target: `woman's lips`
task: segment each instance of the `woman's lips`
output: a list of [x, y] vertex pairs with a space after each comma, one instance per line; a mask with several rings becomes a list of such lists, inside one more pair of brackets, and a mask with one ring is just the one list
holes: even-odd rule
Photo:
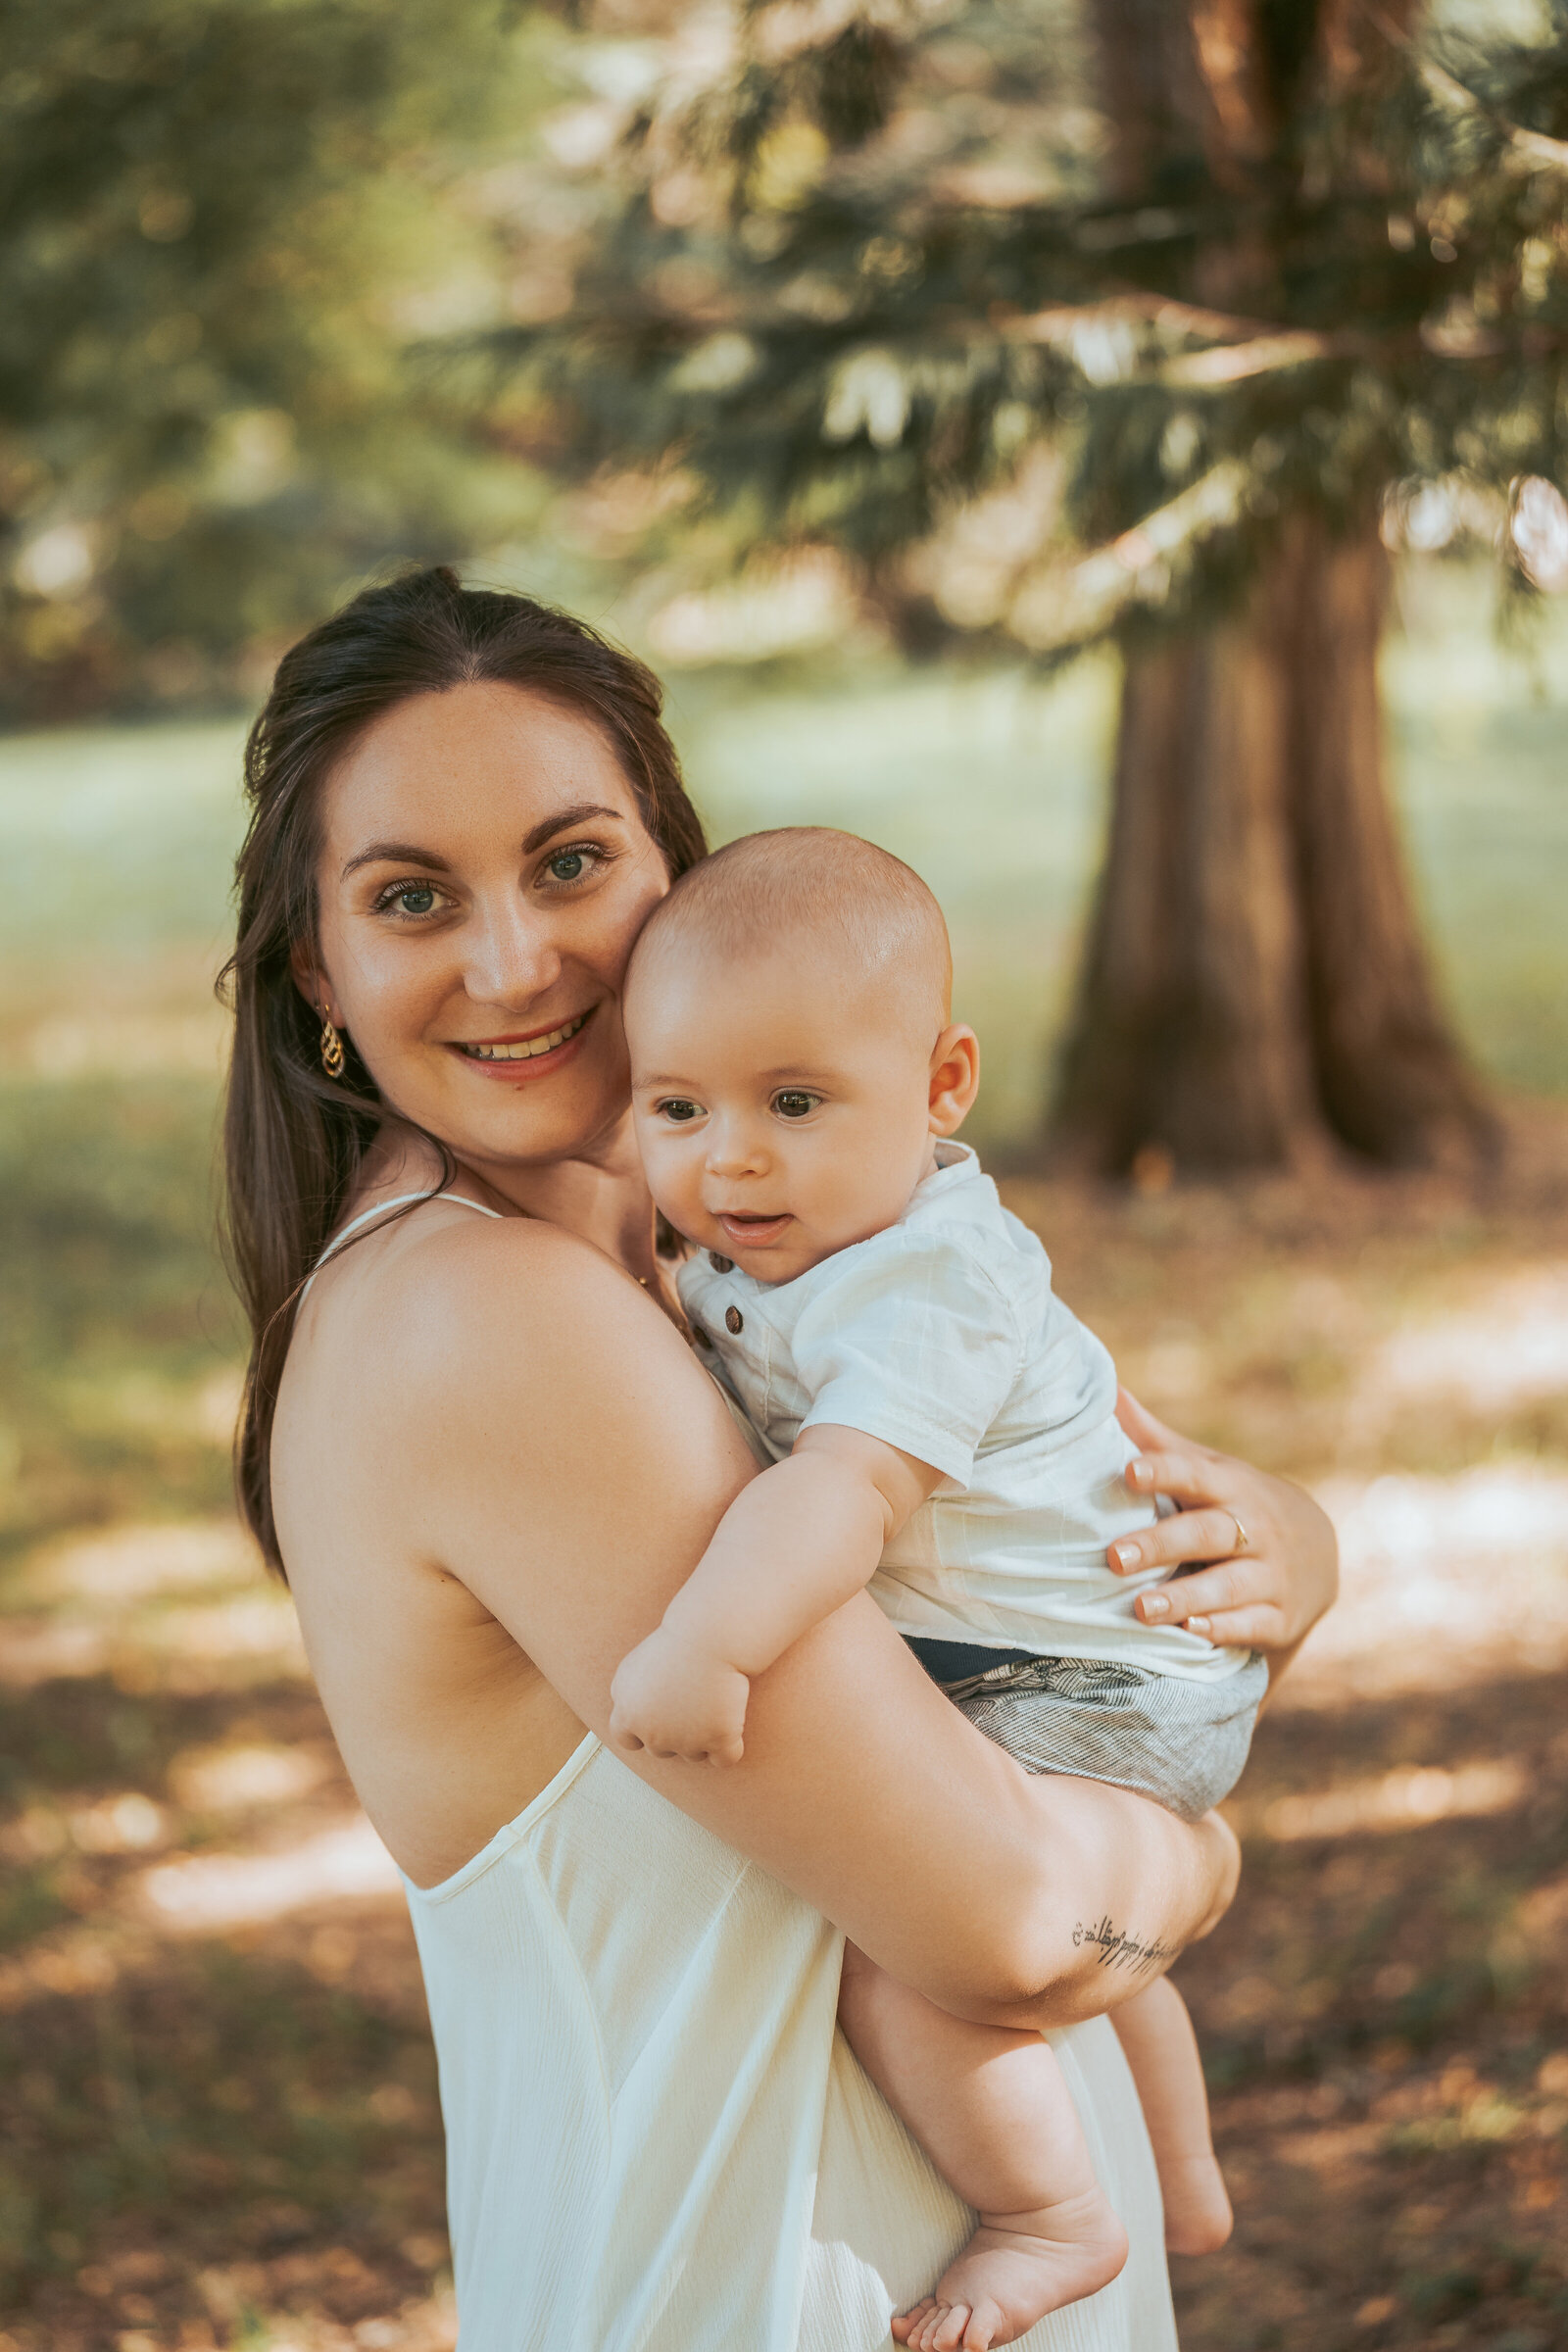
[[475, 1072], [489, 1078], [513, 1082], [538, 1079], [559, 1069], [577, 1051], [583, 1031], [597, 1006], [552, 1029], [525, 1037], [454, 1044], [452, 1050]]
[[719, 1211], [715, 1218], [728, 1239], [738, 1247], [753, 1249], [765, 1246], [777, 1240], [794, 1220], [790, 1211], [767, 1217], [725, 1214]]

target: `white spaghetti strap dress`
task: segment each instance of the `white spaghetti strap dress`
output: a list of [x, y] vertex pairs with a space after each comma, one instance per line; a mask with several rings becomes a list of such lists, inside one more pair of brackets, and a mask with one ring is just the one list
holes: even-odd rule
[[[888, 2319], [927, 2290], [974, 2223], [872, 2087], [834, 2028], [842, 1937], [802, 1900], [644, 1786], [613, 1753], [589, 1737], [536, 1799], [457, 1874], [428, 1890], [405, 1882], [429, 2000], [447, 2132], [449, 2204], [463, 2352], [893, 2352]], [[1157, 2182], [1137, 2098], [1110, 2025], [1102, 2020], [1054, 2037], [1084, 2121], [1098, 2172], [1127, 2227], [1133, 2251], [1121, 2277], [1098, 2296], [1050, 2317], [1022, 2339], [1029, 2352], [1175, 2352]]]
[[[423, 1972], [439, 2067], [462, 2352], [895, 2352], [888, 2320], [930, 2288], [974, 2223], [861, 2072], [835, 2025], [842, 1936], [797, 1895], [668, 1804], [591, 1736], [527, 1808], [453, 1877], [426, 1890], [404, 1879]], [[1132, 2252], [1120, 2278], [1095, 2297], [1050, 2317], [1020, 2341], [1020, 2352], [1176, 2352], [1158, 2187], [1141, 2109], [1112, 2029], [1103, 2019], [1052, 2037], [1079, 2107], [1098, 2174], [1127, 2227]], [[382, 1201], [336, 1236], [324, 1257], [371, 1218], [421, 1195]]]

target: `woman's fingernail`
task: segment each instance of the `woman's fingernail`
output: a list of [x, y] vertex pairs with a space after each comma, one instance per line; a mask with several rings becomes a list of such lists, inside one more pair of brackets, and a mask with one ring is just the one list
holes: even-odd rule
[[1162, 1619], [1169, 1615], [1171, 1605], [1167, 1597], [1162, 1594], [1155, 1593], [1144, 1596], [1143, 1613], [1146, 1622]]
[[1142, 1557], [1140, 1546], [1136, 1543], [1122, 1542], [1116, 1544], [1112, 1548], [1117, 1567], [1124, 1571], [1136, 1568], [1140, 1565]]
[[1144, 1460], [1136, 1460], [1130, 1464], [1127, 1475], [1132, 1485], [1145, 1489], [1152, 1484], [1152, 1466]]
[[1205, 1616], [1197, 1615], [1189, 1617], [1186, 1621], [1187, 1630], [1204, 1638], [1208, 1637], [1210, 1630], [1210, 1622]]

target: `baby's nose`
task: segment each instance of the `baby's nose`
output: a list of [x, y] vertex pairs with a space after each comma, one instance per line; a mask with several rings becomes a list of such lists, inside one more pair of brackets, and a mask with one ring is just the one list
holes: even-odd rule
[[768, 1162], [765, 1147], [760, 1138], [738, 1126], [723, 1125], [710, 1131], [708, 1164], [713, 1173], [726, 1176], [760, 1172]]

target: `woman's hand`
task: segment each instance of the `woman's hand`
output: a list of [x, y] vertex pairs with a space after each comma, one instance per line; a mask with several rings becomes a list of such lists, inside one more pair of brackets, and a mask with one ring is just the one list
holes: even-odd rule
[[1219, 1645], [1258, 1649], [1278, 1672], [1332, 1602], [1338, 1590], [1338, 1546], [1333, 1524], [1299, 1487], [1178, 1435], [1122, 1390], [1117, 1416], [1128, 1436], [1144, 1449], [1127, 1467], [1127, 1486], [1141, 1495], [1167, 1494], [1180, 1506], [1175, 1514], [1109, 1547], [1110, 1566], [1123, 1575], [1162, 1565], [1183, 1571], [1170, 1582], [1138, 1597], [1137, 1613], [1145, 1623], [1182, 1625]]

